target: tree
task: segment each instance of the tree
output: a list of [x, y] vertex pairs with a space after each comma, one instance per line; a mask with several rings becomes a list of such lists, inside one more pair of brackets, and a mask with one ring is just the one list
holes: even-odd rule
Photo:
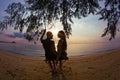
[[120, 1], [118, 0], [106, 0], [104, 6], [104, 8], [103, 8], [97, 13], [101, 15], [100, 20], [106, 20], [107, 22], [107, 28], [106, 26], [105, 31], [102, 35], [103, 37], [109, 34], [111, 35], [109, 40], [114, 39], [112, 38], [116, 38], [115, 37], [117, 30], [119, 31], [119, 29], [117, 27], [119, 26], [120, 14]]
[[25, 0], [25, 5], [24, 5], [20, 3], [13, 3], [9, 5], [5, 11], [10, 15], [8, 16], [6, 16], [4, 21], [0, 23], [2, 25], [1, 29], [3, 29], [7, 27], [5, 26], [12, 25], [13, 25], [15, 29], [19, 29], [22, 32], [25, 27], [27, 28], [25, 37], [27, 38], [25, 39], [32, 40], [35, 36], [39, 37], [43, 28], [47, 28], [46, 25], [50, 25], [55, 20], [59, 20], [63, 26], [63, 30], [64, 30], [68, 38], [72, 31], [71, 27], [71, 23], [73, 23], [72, 19], [74, 18], [81, 19], [82, 17], [86, 17], [90, 14], [96, 15], [101, 15], [100, 20], [106, 20], [108, 25], [107, 24], [107, 28], [105, 28], [105, 31], [103, 35], [101, 36], [104, 36], [108, 34], [110, 34], [110, 40], [114, 38], [117, 30], [117, 26], [119, 22], [120, 12], [120, 4], [119, 0], [105, 0], [104, 5], [104, 7], [101, 7], [99, 2], [103, 0]]

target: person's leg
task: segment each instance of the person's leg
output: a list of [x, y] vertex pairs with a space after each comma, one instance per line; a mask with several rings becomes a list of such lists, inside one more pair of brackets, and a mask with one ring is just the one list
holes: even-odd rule
[[53, 71], [53, 67], [51, 61], [49, 59], [48, 63], [52, 71]]
[[49, 63], [49, 60], [47, 59], [49, 59], [47, 54], [45, 54], [46, 59], [45, 60], [46, 63]]
[[55, 73], [56, 71], [56, 66], [57, 66], [55, 61], [53, 59], [53, 67]]
[[60, 62], [59, 66], [61, 71], [62, 69], [62, 60], [58, 61]]

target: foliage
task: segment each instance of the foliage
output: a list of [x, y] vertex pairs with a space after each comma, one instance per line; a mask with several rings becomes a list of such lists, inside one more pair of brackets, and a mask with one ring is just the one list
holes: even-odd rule
[[34, 40], [33, 39], [36, 35], [38, 39], [39, 35], [40, 36], [42, 29], [47, 28], [47, 25], [49, 25], [54, 22], [52, 21], [59, 20], [63, 26], [63, 30], [64, 30], [68, 38], [71, 33], [72, 31], [71, 27], [71, 23], [73, 23], [73, 20], [71, 19], [76, 18], [81, 19], [82, 17], [86, 17], [90, 14], [95, 14], [97, 13], [102, 16], [101, 17], [100, 20], [107, 20], [108, 24], [107, 29], [106, 27], [104, 34], [101, 36], [105, 36], [107, 34], [111, 34], [111, 35], [110, 39], [114, 38], [116, 33], [116, 28], [119, 20], [120, 14], [120, 4], [119, 0], [105, 0], [105, 5], [104, 7], [100, 9], [99, 3], [97, 3], [101, 0], [97, 1], [99, 0], [25, 0], [25, 5], [24, 5], [20, 3], [13, 3], [9, 5], [5, 11], [10, 15], [8, 16], [6, 16], [4, 21], [1, 23], [0, 24], [3, 24], [2, 29], [9, 25], [13, 25], [15, 29], [19, 29], [22, 32], [26, 27], [26, 36], [25, 34], [26, 39], [30, 40]]
[[101, 9], [98, 14], [100, 14], [101, 15], [100, 20], [103, 19], [101, 20], [106, 20], [107, 22], [107, 28], [105, 28], [105, 30], [104, 34], [102, 34], [103, 37], [107, 35], [108, 34], [112, 35], [110, 37], [110, 41], [113, 37], [114, 39], [117, 31], [117, 29], [119, 32], [119, 29], [118, 29], [117, 28], [119, 24], [120, 12], [120, 1], [118, 0], [106, 0], [105, 3], [104, 8]]

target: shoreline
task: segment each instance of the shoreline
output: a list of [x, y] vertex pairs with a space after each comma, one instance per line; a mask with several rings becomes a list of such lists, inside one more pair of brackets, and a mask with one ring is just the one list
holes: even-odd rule
[[68, 61], [65, 61], [63, 64], [63, 69], [62, 73], [60, 73], [52, 74], [50, 69], [48, 65], [48, 64], [45, 63], [44, 58], [45, 57], [37, 57], [39, 58], [15, 54], [9, 52], [3, 51], [0, 50], [0, 80], [119, 80], [120, 78], [120, 49], [116, 50], [115, 50], [104, 52], [103, 53], [90, 56], [70, 56]]
[[[88, 53], [88, 54], [74, 55], [68, 55], [68, 57], [75, 57], [80, 56], [78, 57], [85, 56], [92, 56], [101, 54], [105, 54], [112, 51], [119, 50], [120, 48], [114, 48], [112, 49], [104, 50], [92, 53], [93, 52]], [[13, 51], [5, 50], [0, 49], [0, 51], [8, 52], [8, 53], [17, 55], [20, 56], [18, 55], [22, 56], [21, 55], [23, 56], [37, 58], [45, 58], [45, 55], [43, 54], [41, 54], [41, 56], [30, 55], [18, 53]], [[69, 53], [68, 52], [68, 54], [69, 54]]]
[[[117, 46], [109, 47], [109, 45], [113, 45], [109, 43], [109, 44], [106, 43], [106, 45], [102, 44], [98, 44], [100, 43], [93, 45], [93, 46], [92, 48], [91, 44], [86, 44], [88, 45], [84, 44], [80, 45], [82, 44], [70, 44], [68, 47], [67, 51], [68, 57], [71, 56], [79, 56], [86, 55], [84, 56], [91, 55], [92, 55], [106, 52], [111, 50], [118, 49], [119, 46]], [[44, 50], [42, 46], [38, 45], [28, 44], [28, 45], [16, 43], [17, 44], [10, 44], [12, 43], [8, 44], [10, 43], [5, 44], [7, 43], [2, 43], [1, 47], [0, 48], [2, 50], [8, 51], [12, 53], [18, 54], [21, 55], [28, 56], [32, 57], [30, 56], [37, 57], [42, 57], [46, 56], [44, 54]], [[76, 46], [75, 50], [74, 48], [73, 45], [74, 46]], [[98, 47], [95, 47], [96, 46]]]

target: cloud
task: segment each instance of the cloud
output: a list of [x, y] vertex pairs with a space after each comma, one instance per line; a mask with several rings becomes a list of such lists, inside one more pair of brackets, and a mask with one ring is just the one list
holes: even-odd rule
[[23, 38], [25, 36], [21, 33], [15, 32], [12, 34], [5, 34], [3, 35], [11, 38]]
[[24, 38], [24, 35], [23, 34], [18, 32], [14, 32], [13, 34], [6, 34], [2, 32], [0, 32], [0, 35], [11, 38]]
[[4, 33], [0, 32], [0, 36], [1, 35]]
[[17, 32], [11, 34], [7, 34], [3, 32], [2, 34], [0, 31], [0, 41], [5, 41], [10, 42], [14, 41], [20, 43], [28, 43], [28, 41], [24, 38], [24, 34]]

